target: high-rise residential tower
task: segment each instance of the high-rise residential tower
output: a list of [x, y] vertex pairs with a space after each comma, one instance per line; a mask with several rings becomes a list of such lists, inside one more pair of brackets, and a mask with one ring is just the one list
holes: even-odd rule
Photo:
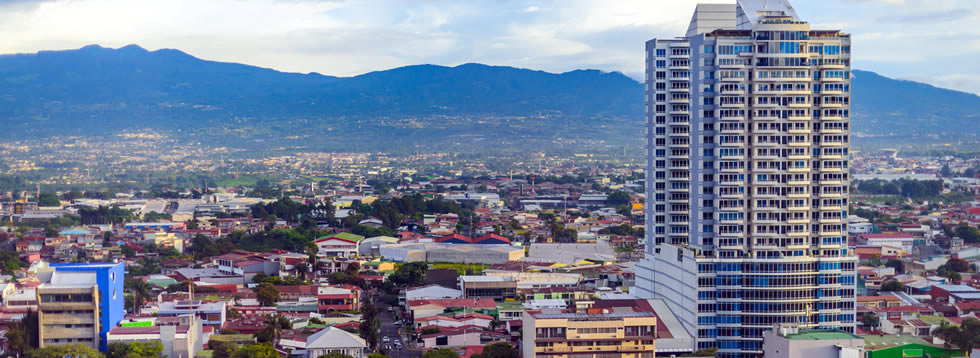
[[698, 4], [685, 37], [649, 40], [646, 45], [647, 179], [646, 256], [636, 271], [636, 293], [645, 298], [662, 298], [696, 339], [698, 348], [717, 347], [722, 357], [761, 356], [763, 332], [782, 322], [808, 329], [840, 329], [853, 332], [855, 325], [855, 256], [847, 249], [846, 230], [848, 184], [850, 36], [837, 30], [818, 30], [801, 20], [787, 0], [739, 0], [737, 4]]

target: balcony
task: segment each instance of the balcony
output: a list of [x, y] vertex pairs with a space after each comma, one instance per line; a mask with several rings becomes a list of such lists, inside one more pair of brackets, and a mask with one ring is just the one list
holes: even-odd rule
[[791, 147], [795, 147], [810, 146], [812, 143], [810, 141], [794, 142], [796, 141], [792, 142], [788, 142], [787, 145]]
[[787, 120], [794, 121], [807, 121], [811, 120], [811, 117], [808, 115], [804, 116], [789, 116], [788, 115]]
[[827, 206], [822, 205], [818, 208], [822, 211], [839, 211], [843, 210], [843, 207], [838, 205], [839, 206], [831, 206], [833, 205]]

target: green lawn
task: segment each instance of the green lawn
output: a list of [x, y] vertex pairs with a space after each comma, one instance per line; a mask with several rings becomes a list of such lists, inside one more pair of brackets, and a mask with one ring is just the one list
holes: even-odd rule
[[458, 274], [462, 275], [466, 274], [467, 270], [471, 271], [473, 275], [482, 275], [483, 271], [489, 265], [477, 264], [470, 264], [448, 263], [433, 263], [430, 268], [437, 269], [452, 269], [456, 270]]
[[238, 178], [231, 178], [219, 181], [217, 184], [219, 186], [252, 186], [256, 184], [259, 178], [250, 176], [242, 176]]

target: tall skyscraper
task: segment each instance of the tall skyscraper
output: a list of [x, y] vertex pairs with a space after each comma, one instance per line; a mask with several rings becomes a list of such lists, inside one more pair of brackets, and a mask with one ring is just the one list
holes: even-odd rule
[[697, 340], [698, 348], [717, 347], [722, 356], [733, 357], [762, 355], [762, 333], [779, 323], [796, 324], [805, 329], [838, 329], [853, 332], [855, 325], [856, 258], [848, 251], [846, 231], [848, 184], [850, 36], [838, 30], [816, 30], [800, 19], [787, 0], [739, 0], [737, 4], [698, 4], [685, 37], [649, 40], [646, 45], [647, 179], [646, 256], [636, 271], [636, 293], [645, 298], [662, 298]]

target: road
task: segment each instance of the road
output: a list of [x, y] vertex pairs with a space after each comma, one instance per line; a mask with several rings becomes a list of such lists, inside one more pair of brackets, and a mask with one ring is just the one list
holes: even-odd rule
[[[407, 350], [407, 341], [399, 332], [399, 327], [394, 325], [394, 320], [391, 312], [387, 310], [387, 305], [381, 300], [377, 300], [377, 306], [380, 310], [379, 316], [381, 321], [381, 337], [388, 337], [390, 341], [387, 343], [383, 342], [383, 338], [381, 344], [382, 347], [390, 346], [387, 355], [392, 358], [420, 358], [422, 354], [418, 351]], [[402, 349], [396, 349], [394, 343], [396, 339], [402, 343]]]

